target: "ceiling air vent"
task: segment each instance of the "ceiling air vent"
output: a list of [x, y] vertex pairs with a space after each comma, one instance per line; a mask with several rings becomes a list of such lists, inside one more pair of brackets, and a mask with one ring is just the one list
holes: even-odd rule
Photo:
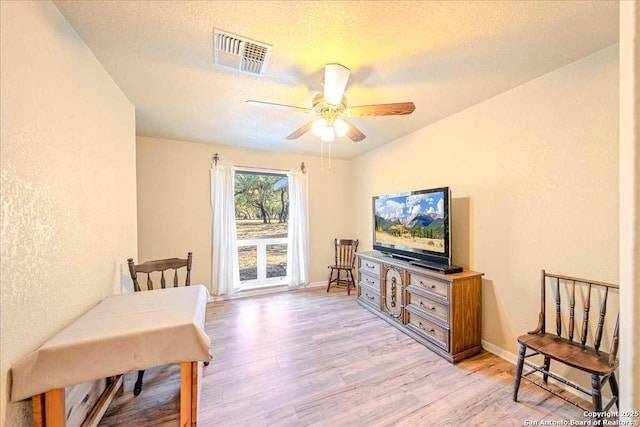
[[214, 29], [214, 63], [218, 65], [234, 69], [249, 74], [259, 76], [263, 76], [271, 53], [272, 46], [219, 30]]

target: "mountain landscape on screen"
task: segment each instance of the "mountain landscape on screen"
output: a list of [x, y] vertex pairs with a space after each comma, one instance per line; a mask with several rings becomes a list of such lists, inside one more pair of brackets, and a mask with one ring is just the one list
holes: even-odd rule
[[437, 252], [444, 252], [445, 222], [442, 193], [432, 193], [425, 195], [400, 195], [378, 198], [375, 203], [375, 239], [377, 243], [394, 247], [399, 247], [422, 249]]

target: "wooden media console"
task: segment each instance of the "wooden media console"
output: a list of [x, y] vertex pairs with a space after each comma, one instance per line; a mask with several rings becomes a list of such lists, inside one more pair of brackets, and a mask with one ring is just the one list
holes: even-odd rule
[[357, 253], [358, 303], [371, 311], [450, 362], [455, 363], [481, 351], [481, 286], [483, 273], [468, 271], [446, 275], [385, 256], [376, 251]]

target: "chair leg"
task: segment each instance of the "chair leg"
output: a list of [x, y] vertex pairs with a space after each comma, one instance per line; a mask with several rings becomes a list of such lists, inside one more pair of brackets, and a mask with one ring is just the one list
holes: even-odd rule
[[592, 395], [593, 411], [597, 413], [602, 412], [602, 404], [601, 387], [600, 378], [597, 374], [592, 374], [592, 380], [591, 378], [592, 388]]
[[138, 373], [137, 380], [134, 386], [134, 390], [133, 392], [134, 396], [138, 396], [141, 393], [143, 385], [143, 381], [142, 381], [145, 370], [139, 370]]
[[351, 279], [348, 270], [345, 270], [345, 280], [347, 289], [347, 293], [348, 297], [350, 295], [350, 291]]
[[524, 344], [520, 344], [519, 352], [514, 379], [513, 401], [517, 401], [517, 397], [522, 375], [525, 354], [526, 350], [526, 346]]
[[350, 282], [348, 278], [347, 289], [347, 294], [350, 295], [350, 285], [353, 284], [355, 290], [356, 287], [355, 282], [355, 281], [352, 270], [348, 270], [348, 276], [350, 276]]
[[[550, 357], [546, 356], [544, 358], [544, 369], [547, 371], [549, 371], [550, 367]], [[545, 384], [548, 384], [548, 374], [543, 374], [543, 380]]]
[[616, 399], [615, 402], [616, 407], [619, 411], [618, 401], [619, 397], [619, 391], [617, 381], [614, 373], [611, 373], [609, 380], [608, 379], [611, 388], [613, 397]]
[[330, 287], [331, 283], [331, 279], [333, 274], [333, 268], [330, 267], [329, 278], [328, 276], [327, 291], [325, 292], [329, 292]]

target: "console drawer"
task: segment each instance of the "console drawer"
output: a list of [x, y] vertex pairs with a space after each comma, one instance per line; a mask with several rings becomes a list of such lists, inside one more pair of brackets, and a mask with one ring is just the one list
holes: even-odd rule
[[365, 285], [369, 286], [379, 291], [380, 287], [380, 278], [378, 277], [374, 277], [367, 274], [362, 274], [361, 272], [360, 282]]
[[375, 307], [379, 310], [381, 307], [381, 297], [378, 290], [364, 284], [359, 283], [358, 290], [358, 298], [366, 303]]
[[380, 275], [381, 267], [380, 269], [380, 264], [379, 262], [371, 261], [367, 259], [362, 259], [361, 257], [360, 262], [361, 260], [360, 268], [362, 272], [379, 277]]
[[419, 287], [437, 295], [444, 298], [449, 302], [449, 282], [443, 281], [436, 279], [432, 278], [411, 273], [410, 278], [410, 284]]
[[445, 325], [449, 326], [449, 309], [448, 305], [442, 304], [427, 297], [425, 297], [417, 293], [410, 293], [410, 304], [420, 309], [441, 320]]
[[420, 335], [425, 337], [447, 351], [449, 348], [449, 331], [446, 329], [434, 323], [415, 313], [415, 309], [411, 310], [411, 306], [407, 311], [408, 319], [408, 325], [412, 330]]

